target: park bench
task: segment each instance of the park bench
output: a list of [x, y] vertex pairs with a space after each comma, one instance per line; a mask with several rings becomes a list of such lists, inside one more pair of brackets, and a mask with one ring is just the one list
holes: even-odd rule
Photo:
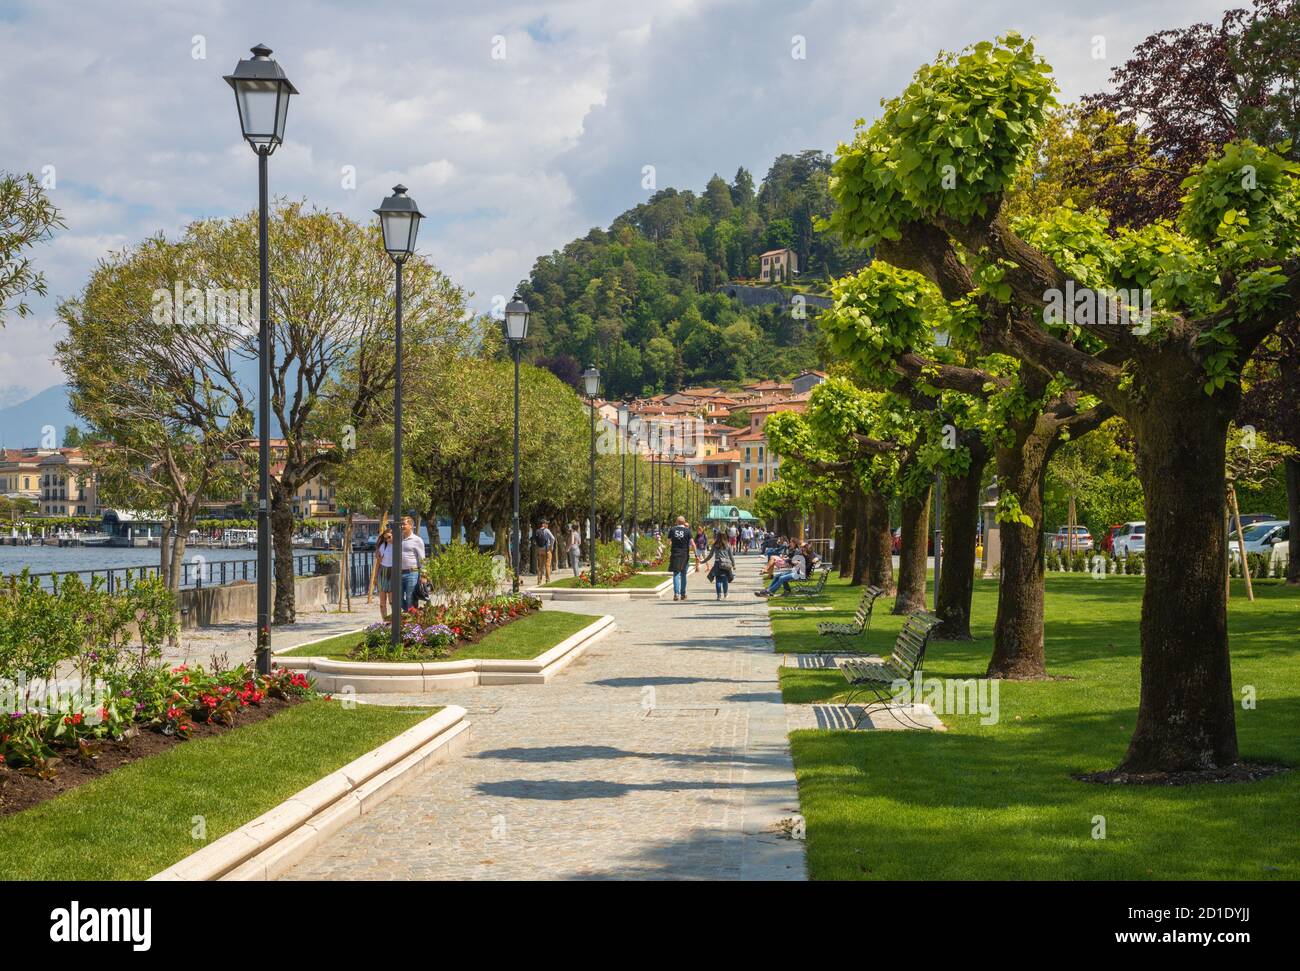
[[921, 669], [930, 636], [941, 623], [941, 619], [929, 613], [915, 613], [908, 617], [896, 640], [890, 657], [882, 662], [852, 659], [839, 661], [838, 667], [853, 689], [845, 701], [846, 706], [859, 692], [868, 691], [877, 699], [871, 704], [888, 704], [892, 699], [892, 686], [899, 681], [910, 681], [915, 673]]
[[875, 601], [884, 593], [883, 589], [877, 586], [868, 586], [864, 590], [860, 603], [851, 623], [843, 623], [826, 621], [816, 624], [817, 635], [834, 637], [839, 648], [853, 652], [853, 639], [862, 636], [865, 645], [865, 635], [868, 631]]
[[822, 593], [826, 585], [831, 570], [831, 566], [823, 566], [820, 571], [820, 575], [816, 579], [808, 578], [801, 580], [791, 580], [788, 587], [787, 595], [791, 595], [807, 597], [815, 597]]

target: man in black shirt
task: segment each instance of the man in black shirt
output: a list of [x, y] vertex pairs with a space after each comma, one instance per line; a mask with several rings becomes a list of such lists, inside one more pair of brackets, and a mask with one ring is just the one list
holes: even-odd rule
[[692, 549], [692, 534], [684, 516], [678, 516], [676, 522], [668, 531], [668, 537], [670, 541], [670, 551], [669, 564], [673, 579], [674, 601], [686, 599], [687, 570], [689, 566]]

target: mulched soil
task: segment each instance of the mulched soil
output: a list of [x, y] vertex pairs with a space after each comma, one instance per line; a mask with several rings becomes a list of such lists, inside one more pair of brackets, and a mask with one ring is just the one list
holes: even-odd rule
[[1138, 773], [1109, 770], [1102, 772], [1072, 775], [1079, 781], [1102, 784], [1126, 785], [1178, 786], [1213, 783], [1234, 783], [1255, 782], [1292, 770], [1289, 766], [1266, 763], [1238, 762], [1231, 765], [1212, 769], [1171, 772]]
[[217, 723], [195, 722], [186, 739], [165, 735], [154, 727], [138, 726], [134, 735], [119, 741], [107, 740], [101, 743], [94, 757], [86, 758], [75, 750], [59, 749], [60, 761], [54, 765], [55, 778], [47, 779], [25, 774], [20, 770], [0, 766], [0, 816], [17, 813], [107, 774], [125, 765], [148, 758], [189, 740], [216, 736], [271, 717], [302, 701], [299, 697], [287, 701], [267, 697], [260, 704], [241, 709], [232, 727]]

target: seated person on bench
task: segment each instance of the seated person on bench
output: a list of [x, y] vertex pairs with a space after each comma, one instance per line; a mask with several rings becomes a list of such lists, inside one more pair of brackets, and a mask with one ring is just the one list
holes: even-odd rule
[[811, 568], [810, 564], [815, 559], [810, 549], [806, 546], [796, 548], [790, 560], [790, 568], [774, 570], [772, 584], [764, 591], [756, 591], [756, 595], [764, 597], [773, 596], [780, 587], [788, 594], [790, 581], [806, 579]]

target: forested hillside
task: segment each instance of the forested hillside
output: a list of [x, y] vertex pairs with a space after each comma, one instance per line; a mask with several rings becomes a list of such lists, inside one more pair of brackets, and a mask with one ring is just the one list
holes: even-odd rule
[[594, 361], [605, 375], [604, 393], [611, 398], [674, 389], [685, 385], [784, 376], [818, 364], [815, 326], [778, 305], [746, 308], [718, 289], [735, 280], [757, 280], [761, 252], [788, 246], [798, 254], [801, 271], [792, 283], [801, 289], [820, 290], [823, 282], [865, 264], [866, 254], [812, 228], [815, 218], [828, 216], [833, 205], [827, 187], [831, 158], [823, 152], [811, 150], [777, 157], [759, 187], [742, 166], [730, 184], [714, 174], [701, 194], [667, 188], [617, 217], [607, 231], [597, 228], [558, 251], [539, 259], [519, 292], [534, 311], [528, 357], [574, 383], [583, 366]]

